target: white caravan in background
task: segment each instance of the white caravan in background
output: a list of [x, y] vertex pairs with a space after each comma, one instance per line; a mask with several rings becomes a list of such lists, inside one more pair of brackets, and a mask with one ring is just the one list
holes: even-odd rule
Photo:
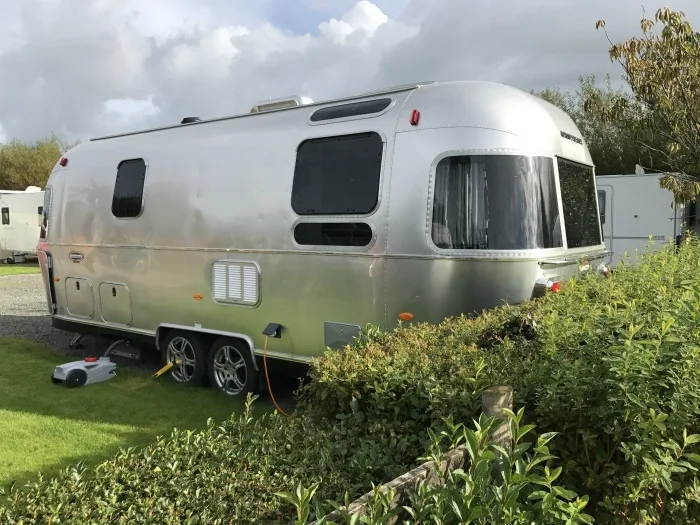
[[25, 191], [0, 190], [0, 260], [8, 263], [23, 262], [27, 255], [36, 256], [40, 233], [45, 191], [35, 186], [28, 186]]
[[687, 229], [695, 226], [694, 207], [675, 204], [673, 192], [660, 187], [661, 173], [646, 173], [638, 166], [635, 173], [630, 174], [596, 175], [599, 208], [603, 235], [606, 247], [612, 254], [607, 262], [614, 268], [628, 254], [630, 263], [635, 264], [638, 255], [647, 250], [658, 250], [670, 242], [678, 242]]

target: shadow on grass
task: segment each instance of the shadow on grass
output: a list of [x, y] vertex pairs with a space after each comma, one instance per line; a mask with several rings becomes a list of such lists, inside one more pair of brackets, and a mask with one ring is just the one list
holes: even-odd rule
[[[196, 388], [174, 383], [169, 377], [151, 378], [152, 371], [118, 366], [116, 379], [75, 389], [53, 384], [49, 378], [55, 365], [76, 359], [26, 339], [0, 338], [0, 359], [5, 367], [0, 379], [0, 458], [0, 486], [15, 481], [21, 484], [34, 478], [40, 470], [48, 477], [81, 460], [90, 466], [107, 459], [123, 447], [138, 446], [151, 442], [159, 435], [169, 435], [174, 427], [185, 429], [203, 428], [208, 418], [220, 421], [242, 410], [244, 400], [229, 397], [212, 388]], [[270, 410], [269, 405], [261, 400], [255, 404], [257, 412]], [[280, 398], [279, 389], [273, 385], [276, 398]]]

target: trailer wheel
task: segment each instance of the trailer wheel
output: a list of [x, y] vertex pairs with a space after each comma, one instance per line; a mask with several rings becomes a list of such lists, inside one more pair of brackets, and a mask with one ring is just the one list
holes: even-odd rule
[[177, 382], [199, 386], [203, 386], [207, 379], [207, 347], [204, 338], [194, 332], [176, 331], [170, 331], [163, 343], [163, 359], [165, 363], [179, 360], [180, 364], [175, 364], [170, 372], [170, 377]]
[[247, 344], [239, 340], [228, 337], [220, 337], [213, 344], [209, 353], [208, 364], [208, 371], [211, 384], [227, 395], [245, 397], [248, 393], [257, 391], [258, 373], [255, 368], [250, 349]]

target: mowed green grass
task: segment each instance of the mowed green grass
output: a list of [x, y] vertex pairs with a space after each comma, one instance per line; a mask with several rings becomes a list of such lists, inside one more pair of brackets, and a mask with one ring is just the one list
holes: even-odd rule
[[11, 265], [5, 264], [0, 264], [0, 277], [5, 276], [11, 275], [28, 274], [40, 273], [41, 270], [38, 264], [15, 264]]
[[169, 435], [173, 428], [203, 428], [209, 416], [219, 421], [243, 409], [243, 401], [226, 396], [213, 388], [191, 387], [175, 383], [166, 375], [154, 379], [148, 372], [117, 366], [117, 377], [108, 381], [73, 389], [51, 383], [51, 375], [56, 365], [72, 360], [49, 348], [23, 339], [0, 338], [0, 467], [0, 487], [16, 480], [20, 485], [35, 478], [39, 470], [47, 477], [81, 460], [92, 466], [107, 459], [122, 447], [145, 444], [161, 435]]

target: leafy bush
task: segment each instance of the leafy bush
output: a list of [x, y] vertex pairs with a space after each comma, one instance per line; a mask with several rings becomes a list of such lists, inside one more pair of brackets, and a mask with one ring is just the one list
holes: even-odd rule
[[0, 524], [73, 523], [148, 523], [173, 524], [274, 523], [294, 511], [280, 499], [274, 493], [291, 489], [299, 482], [323, 481], [323, 489], [318, 494], [331, 497], [339, 493], [360, 494], [384, 472], [394, 477], [409, 468], [414, 458], [399, 452], [387, 453], [392, 447], [392, 437], [381, 432], [371, 438], [343, 436], [343, 430], [319, 426], [301, 413], [285, 421], [278, 413], [266, 413], [253, 418], [253, 396], [247, 400], [245, 414], [235, 415], [220, 423], [210, 420], [206, 429], [197, 432], [175, 429], [169, 437], [164, 437], [147, 447], [122, 450], [118, 455], [94, 468], [86, 468], [80, 464], [51, 479], [40, 478], [20, 491], [14, 486], [5, 491], [5, 505], [0, 507]]
[[459, 317], [434, 326], [419, 324], [367, 340], [352, 351], [324, 355], [312, 368], [313, 381], [305, 387], [302, 399], [307, 411], [328, 422], [334, 417], [362, 432], [356, 421], [380, 423], [408, 435], [415, 452], [427, 444], [426, 428], [440, 428], [441, 419], [452, 412], [459, 422], [478, 415], [479, 393], [487, 386], [506, 383], [515, 388], [517, 406], [525, 406], [527, 415], [543, 432], [557, 431], [555, 446], [563, 459], [563, 481], [570, 489], [589, 494], [598, 523], [688, 523], [692, 516], [700, 516], [695, 437], [685, 437], [700, 430], [700, 341], [700, 242], [692, 236], [677, 252], [671, 247], [644, 254], [637, 266], [622, 264], [609, 280], [590, 276], [566, 283], [562, 292], [537, 300], [489, 311], [477, 318]]
[[568, 485], [591, 494], [591, 501], [599, 507], [595, 513], [598, 523], [688, 523], [691, 517], [700, 515], [696, 490], [697, 482], [697, 437], [688, 438], [686, 433], [700, 431], [700, 348], [698, 344], [700, 333], [700, 250], [694, 239], [678, 255], [667, 249], [650, 257], [637, 268], [622, 267], [610, 282], [595, 282], [590, 279], [571, 284], [561, 296], [526, 307], [535, 310], [539, 326], [535, 340], [528, 345], [521, 342], [517, 361], [508, 352], [492, 355], [491, 369], [500, 371], [503, 364], [508, 364], [506, 381], [521, 393], [520, 399], [541, 429], [559, 431], [555, 446], [561, 452]]
[[[287, 501], [278, 494], [295, 495], [301, 501], [322, 501], [354, 498], [416, 466], [431, 445], [431, 436], [450, 429], [445, 421], [479, 421], [481, 391], [497, 383], [514, 386], [516, 411], [525, 406], [526, 424], [536, 424], [557, 450], [560, 489], [551, 489], [560, 496], [570, 491], [590, 497], [587, 510], [599, 524], [696, 523], [700, 514], [699, 444], [700, 418], [700, 242], [692, 237], [677, 252], [671, 247], [648, 254], [635, 267], [622, 265], [608, 280], [590, 276], [566, 283], [561, 292], [515, 306], [504, 306], [473, 317], [449, 319], [438, 325], [414, 324], [386, 333], [369, 326], [353, 349], [328, 353], [311, 364], [311, 382], [301, 389], [299, 408], [291, 419], [272, 414], [253, 419], [250, 405], [245, 413], [198, 432], [178, 431], [146, 448], [126, 450], [94, 470], [77, 467], [56, 478], [6, 493], [0, 512], [1, 523], [270, 523], [294, 520], [296, 500]], [[470, 467], [467, 478], [454, 477], [445, 493], [419, 491], [411, 507], [417, 512], [442, 513], [436, 501], [461, 503], [457, 494], [468, 486], [479, 495], [474, 504], [491, 510], [493, 485], [471, 484], [478, 472]], [[535, 507], [520, 498], [513, 515], [529, 516]], [[325, 510], [308, 507], [301, 520], [320, 518]]]
[[[449, 418], [445, 419], [446, 429], [437, 435], [432, 430], [429, 455], [422, 459], [431, 460], [436, 473], [440, 478], [441, 484], [421, 482], [402, 499], [407, 500], [403, 505], [395, 505], [396, 493], [391, 489], [382, 492], [375, 486], [361, 518], [349, 513], [346, 506], [330, 501], [326, 509], [335, 508], [346, 523], [386, 523], [398, 518], [403, 523], [478, 524], [527, 525], [534, 523], [540, 525], [593, 523], [592, 517], [584, 512], [588, 497], [580, 498], [573, 492], [555, 484], [562, 471], [561, 467], [550, 469], [549, 465], [554, 459], [547, 446], [554, 433], [539, 436], [534, 447], [522, 439], [534, 429], [534, 425], [521, 426], [523, 414], [522, 408], [517, 415], [510, 411], [505, 411], [513, 440], [512, 447], [507, 449], [493, 443], [490, 435], [497, 421], [482, 414], [473, 430]], [[280, 496], [294, 505], [297, 511], [296, 525], [306, 525], [311, 515], [311, 505], [318, 483], [306, 488], [300, 485], [294, 493], [281, 493]], [[444, 452], [463, 446], [467, 453], [466, 467], [445, 472], [440, 470], [440, 463]], [[327, 525], [330, 521], [324, 517], [316, 523]]]

